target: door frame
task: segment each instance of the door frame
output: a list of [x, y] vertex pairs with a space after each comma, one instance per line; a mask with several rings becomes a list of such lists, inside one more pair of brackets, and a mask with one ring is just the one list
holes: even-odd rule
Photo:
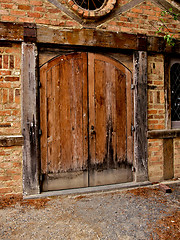
[[[40, 170], [40, 146], [39, 137], [40, 133], [39, 114], [39, 96], [38, 53], [38, 46], [34, 43], [27, 43], [23, 42], [22, 45], [22, 132], [24, 137], [23, 154], [23, 191], [24, 195], [40, 194], [41, 177]], [[147, 51], [133, 51], [133, 83], [131, 87], [134, 92], [134, 126], [132, 126], [132, 131], [134, 131], [134, 167], [132, 170], [134, 173], [134, 181], [137, 182], [148, 180], [147, 157]]]

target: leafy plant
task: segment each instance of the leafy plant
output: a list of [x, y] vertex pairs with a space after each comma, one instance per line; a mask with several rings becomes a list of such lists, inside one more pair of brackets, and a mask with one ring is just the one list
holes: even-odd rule
[[[175, 44], [174, 34], [171, 34], [171, 32], [165, 23], [164, 19], [162, 18], [160, 18], [160, 20], [162, 24], [158, 29], [156, 33], [163, 33], [161, 32], [165, 29], [169, 32], [163, 34], [165, 34], [164, 36], [164, 40], [166, 40], [168, 45], [172, 46], [176, 45]], [[173, 13], [172, 8], [168, 9], [170, 10], [165, 10], [161, 12], [161, 15], [162, 17], [170, 15], [172, 16], [174, 20], [178, 20], [178, 18], [180, 15], [180, 13], [177, 14]]]

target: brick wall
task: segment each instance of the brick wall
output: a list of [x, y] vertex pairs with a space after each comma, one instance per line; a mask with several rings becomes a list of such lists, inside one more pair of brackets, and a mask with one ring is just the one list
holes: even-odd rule
[[164, 88], [164, 59], [163, 55], [149, 55], [148, 58], [148, 129], [151, 130], [164, 129], [165, 127], [165, 109]]
[[[159, 55], [155, 54], [157, 55], [149, 55], [148, 58], [148, 130], [151, 130], [164, 129], [165, 125], [165, 112], [164, 89], [164, 59], [163, 55]], [[152, 181], [158, 181], [163, 179], [163, 140], [161, 139], [149, 139], [148, 142], [148, 159], [149, 179]]]
[[180, 178], [180, 138], [176, 138], [178, 139], [174, 139], [174, 177], [176, 178]]
[[[46, 0], [6, 0], [0, 0], [0, 21], [7, 22], [29, 22], [39, 24], [56, 26], [64, 28], [82, 28], [82, 25], [66, 14], [62, 11]], [[120, 14], [109, 21], [104, 23], [97, 27], [98, 29], [118, 32], [137, 33], [151, 35], [157, 35], [156, 31], [162, 24], [159, 19], [163, 18], [169, 30], [175, 34], [174, 37], [179, 39], [180, 23], [174, 20], [171, 16], [161, 17], [161, 13], [162, 9], [150, 1], [146, 0], [144, 2], [121, 14]], [[116, 6], [117, 4], [120, 6], [127, 4], [131, 0], [126, 0], [120, 1], [118, 0]], [[61, 3], [68, 7], [65, 0], [60, 0]], [[168, 32], [165, 27], [164, 32]], [[164, 35], [161, 32], [159, 35]]]
[[[20, 78], [21, 70], [21, 44], [13, 44], [8, 46], [0, 47], [0, 135], [14, 135], [21, 134], [21, 76]], [[17, 193], [22, 192], [22, 147], [0, 147], [0, 195], [2, 194]]]
[[19, 147], [15, 146], [11, 147], [0, 147], [0, 196], [5, 195], [18, 194], [22, 194], [22, 147], [18, 146]]
[[20, 134], [21, 132], [21, 90], [20, 68], [21, 66], [21, 44], [12, 44], [12, 46], [6, 47], [0, 47], [0, 135]]
[[174, 37], [176, 38], [180, 38], [180, 34], [179, 33], [180, 29], [180, 25], [179, 21], [175, 21], [171, 16], [161, 17], [161, 15], [162, 9], [150, 1], [147, 0], [128, 11], [119, 15], [111, 20], [105, 23], [98, 27], [100, 29], [111, 31], [133, 33], [146, 34], [150, 36], [154, 35], [156, 36], [160, 36], [164, 35], [163, 33], [169, 31], [165, 28], [163, 32], [158, 34], [156, 33], [158, 29], [162, 24], [159, 19], [162, 18], [164, 21], [169, 30], [175, 34]]
[[45, 0], [1, 0], [0, 3], [0, 21], [7, 22], [24, 22], [49, 25], [72, 28], [73, 27], [79, 28], [80, 26], [78, 23], [68, 16], [61, 11], [52, 4]]
[[[11, 43], [11, 45], [0, 47], [0, 135], [14, 135], [21, 134], [21, 48], [21, 44]], [[61, 28], [82, 28], [82, 26], [46, 0], [0, 0], [0, 21], [5, 22], [29, 22], [44, 25], [49, 25]], [[157, 28], [161, 25], [159, 18], [162, 10], [153, 3], [147, 0], [128, 11], [119, 15], [97, 27], [98, 29], [118, 32], [137, 33], [141, 33], [149, 35], [156, 35]], [[165, 112], [164, 89], [164, 59], [162, 54], [154, 55], [148, 55], [148, 130], [165, 129]], [[0, 147], [0, 194], [22, 193], [22, 147]], [[150, 180], [155, 181], [163, 180], [163, 139], [148, 139], [148, 158], [149, 176]], [[174, 139], [174, 177], [180, 177], [180, 139]], [[180, 23], [168, 17], [164, 20], [171, 32], [175, 32], [175, 37], [179, 37], [178, 31], [180, 31]], [[120, 5], [127, 4], [131, 0], [118, 1], [116, 2]], [[64, 0], [60, 1], [65, 4]]]
[[[165, 106], [164, 83], [164, 56], [161, 54], [153, 54], [148, 56], [148, 130], [161, 130], [165, 129], [165, 116], [166, 118], [165, 110]], [[159, 181], [163, 180], [164, 174], [163, 169], [164, 171], [164, 161], [163, 157], [165, 153], [163, 147], [163, 139], [148, 139], [148, 158], [149, 180], [152, 181]], [[174, 178], [180, 177], [180, 139], [177, 138], [173, 139], [173, 143], [174, 151], [173, 149], [174, 167]]]
[[163, 140], [161, 139], [149, 139], [148, 142], [148, 166], [149, 180], [153, 182], [160, 181], [163, 179]]

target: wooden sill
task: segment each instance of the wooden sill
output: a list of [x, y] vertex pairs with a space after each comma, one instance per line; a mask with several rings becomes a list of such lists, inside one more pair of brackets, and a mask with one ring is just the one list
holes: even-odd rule
[[180, 129], [166, 129], [164, 130], [152, 130], [147, 132], [147, 138], [150, 139], [159, 139], [176, 138], [180, 137]]
[[3, 135], [5, 136], [0, 136], [0, 147], [4, 147], [17, 146], [22, 146], [24, 141], [23, 136], [21, 135]]

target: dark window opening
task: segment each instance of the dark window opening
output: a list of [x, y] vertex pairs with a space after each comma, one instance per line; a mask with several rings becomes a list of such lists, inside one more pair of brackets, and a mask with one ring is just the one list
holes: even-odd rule
[[99, 8], [104, 4], [105, 0], [74, 0], [75, 4], [76, 3], [81, 7], [88, 10], [95, 10]]
[[171, 121], [180, 121], [180, 63], [176, 63], [174, 64], [173, 64], [170, 71], [171, 89]]

